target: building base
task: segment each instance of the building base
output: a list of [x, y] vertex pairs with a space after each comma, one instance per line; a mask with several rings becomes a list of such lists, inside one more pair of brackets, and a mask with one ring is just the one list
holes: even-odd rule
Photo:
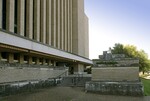
[[92, 82], [86, 82], [85, 89], [87, 92], [91, 92], [103, 94], [112, 95], [121, 95], [136, 96], [143, 96], [144, 94], [143, 86], [141, 82], [135, 81], [137, 82], [103, 82], [99, 81], [95, 82], [91, 81]]

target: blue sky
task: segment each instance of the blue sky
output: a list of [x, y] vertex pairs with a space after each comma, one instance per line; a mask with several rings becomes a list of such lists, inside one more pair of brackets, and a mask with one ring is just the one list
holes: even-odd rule
[[89, 24], [90, 54], [90, 59], [98, 58], [98, 55], [102, 54], [103, 51], [108, 50], [109, 47], [113, 47], [115, 43], [117, 43], [128, 44], [137, 46], [138, 50], [142, 49], [147, 53], [148, 53], [150, 59], [150, 0], [84, 0], [85, 2], [85, 12], [87, 15], [89, 19]]

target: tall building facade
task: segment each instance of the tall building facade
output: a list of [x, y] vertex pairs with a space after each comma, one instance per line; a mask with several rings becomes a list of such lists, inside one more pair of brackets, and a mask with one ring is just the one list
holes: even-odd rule
[[75, 71], [82, 71], [85, 66], [92, 64], [92, 61], [88, 59], [89, 57], [88, 21], [88, 19], [84, 11], [84, 0], [0, 0], [0, 61], [2, 62], [4, 61], [9, 63], [30, 64], [60, 66], [67, 66], [71, 67]]

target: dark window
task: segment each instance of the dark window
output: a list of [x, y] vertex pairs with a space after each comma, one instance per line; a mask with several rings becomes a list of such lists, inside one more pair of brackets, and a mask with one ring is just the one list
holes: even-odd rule
[[35, 62], [36, 62], [36, 57], [32, 57], [32, 61]]
[[43, 59], [41, 58], [40, 57], [39, 62], [43, 62]]
[[6, 0], [2, 0], [2, 29], [5, 29], [6, 31]]
[[27, 9], [26, 5], [27, 7], [27, 0], [25, 0], [25, 16], [24, 21], [25, 19], [24, 28], [24, 35], [26, 38], [26, 17], [27, 13], [26, 15], [27, 11], [26, 9]]
[[28, 56], [25, 55], [24, 57], [24, 61], [28, 61]]
[[49, 59], [46, 59], [46, 63], [50, 62], [49, 61]]
[[14, 33], [17, 33], [17, 15], [18, 9], [17, 11], [18, 5], [18, 0], [15, 0], [15, 8], [13, 9], [15, 9], [14, 22]]
[[19, 54], [18, 53], [14, 53], [14, 60], [18, 60], [19, 56]]
[[7, 55], [8, 57], [7, 52], [2, 52], [1, 55], [3, 59], [7, 59]]

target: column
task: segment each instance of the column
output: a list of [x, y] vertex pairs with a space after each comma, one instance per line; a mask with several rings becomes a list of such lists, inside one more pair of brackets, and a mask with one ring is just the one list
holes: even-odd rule
[[36, 41], [40, 41], [40, 0], [34, 0], [34, 38]]
[[42, 65], [45, 65], [46, 61], [47, 60], [43, 58]]
[[70, 7], [69, 11], [70, 10], [69, 14], [70, 18], [70, 22], [69, 20], [70, 24], [70, 51], [72, 54], [72, 0], [70, 0], [70, 4], [69, 9]]
[[69, 13], [70, 15], [69, 9], [70, 11], [70, 0], [67, 0], [67, 26], [68, 24], [67, 29], [68, 29], [67, 32], [68, 32], [67, 35], [67, 41], [68, 39], [67, 44], [67, 46], [68, 50], [67, 48], [68, 52], [70, 52], [70, 17]]
[[18, 27], [17, 28], [17, 33], [21, 35], [22, 36], [24, 36], [24, 28], [25, 14], [25, 0], [17, 0], [18, 4], [18, 6], [17, 4], [18, 8], [17, 13], [18, 11], [17, 19], [18, 17], [17, 23]]
[[49, 60], [48, 63], [49, 66], [52, 66], [51, 60]]
[[12, 53], [8, 53], [8, 63], [13, 63], [14, 61], [14, 54]]
[[30, 55], [28, 58], [28, 64], [32, 64], [32, 57]]
[[39, 60], [40, 61], [38, 57], [36, 59], [36, 65], [39, 65], [40, 64]]
[[33, 38], [33, 0], [26, 0], [26, 36], [31, 39]]
[[2, 0], [0, 0], [0, 28], [2, 28]]
[[51, 38], [52, 42], [52, 46], [56, 47], [56, 0], [52, 0], [51, 7], [52, 7], [51, 11], [52, 9], [52, 17], [51, 15], [52, 20], [51, 18], [52, 23], [50, 24], [52, 24], [51, 27], [52, 28], [51, 31], [52, 37]]
[[42, 40], [39, 40], [43, 43], [46, 43], [46, 0], [41, 0], [41, 24], [40, 29], [41, 27], [41, 32], [40, 39]]
[[11, 31], [9, 32], [14, 32], [14, 0], [6, 0], [6, 30]]
[[51, 45], [51, 15], [52, 17], [51, 10], [51, 0], [47, 0], [47, 1], [46, 5], [47, 3], [46, 8], [46, 43], [50, 45]]
[[56, 18], [57, 16], [56, 22], [56, 26], [57, 30], [56, 28], [56, 33], [57, 39], [56, 37], [57, 41], [56, 39], [57, 47], [59, 50], [60, 48], [60, 15], [61, 17], [60, 12], [60, 0], [57, 0], [56, 3], [57, 3], [56, 6]]
[[19, 56], [19, 63], [22, 64], [24, 63], [24, 56], [25, 55], [21, 54]]
[[53, 65], [55, 68], [56, 64], [56, 61], [54, 61]]
[[64, 50], [67, 51], [67, 2], [68, 1], [64, 0]]
[[60, 18], [61, 16], [60, 23], [61, 26], [60, 27], [60, 31], [61, 35], [60, 33], [61, 43], [61, 49], [64, 50], [64, 11], [63, 7], [64, 9], [63, 5], [63, 1], [61, 0], [60, 3], [60, 11], [61, 9], [60, 14], [61, 14]]

